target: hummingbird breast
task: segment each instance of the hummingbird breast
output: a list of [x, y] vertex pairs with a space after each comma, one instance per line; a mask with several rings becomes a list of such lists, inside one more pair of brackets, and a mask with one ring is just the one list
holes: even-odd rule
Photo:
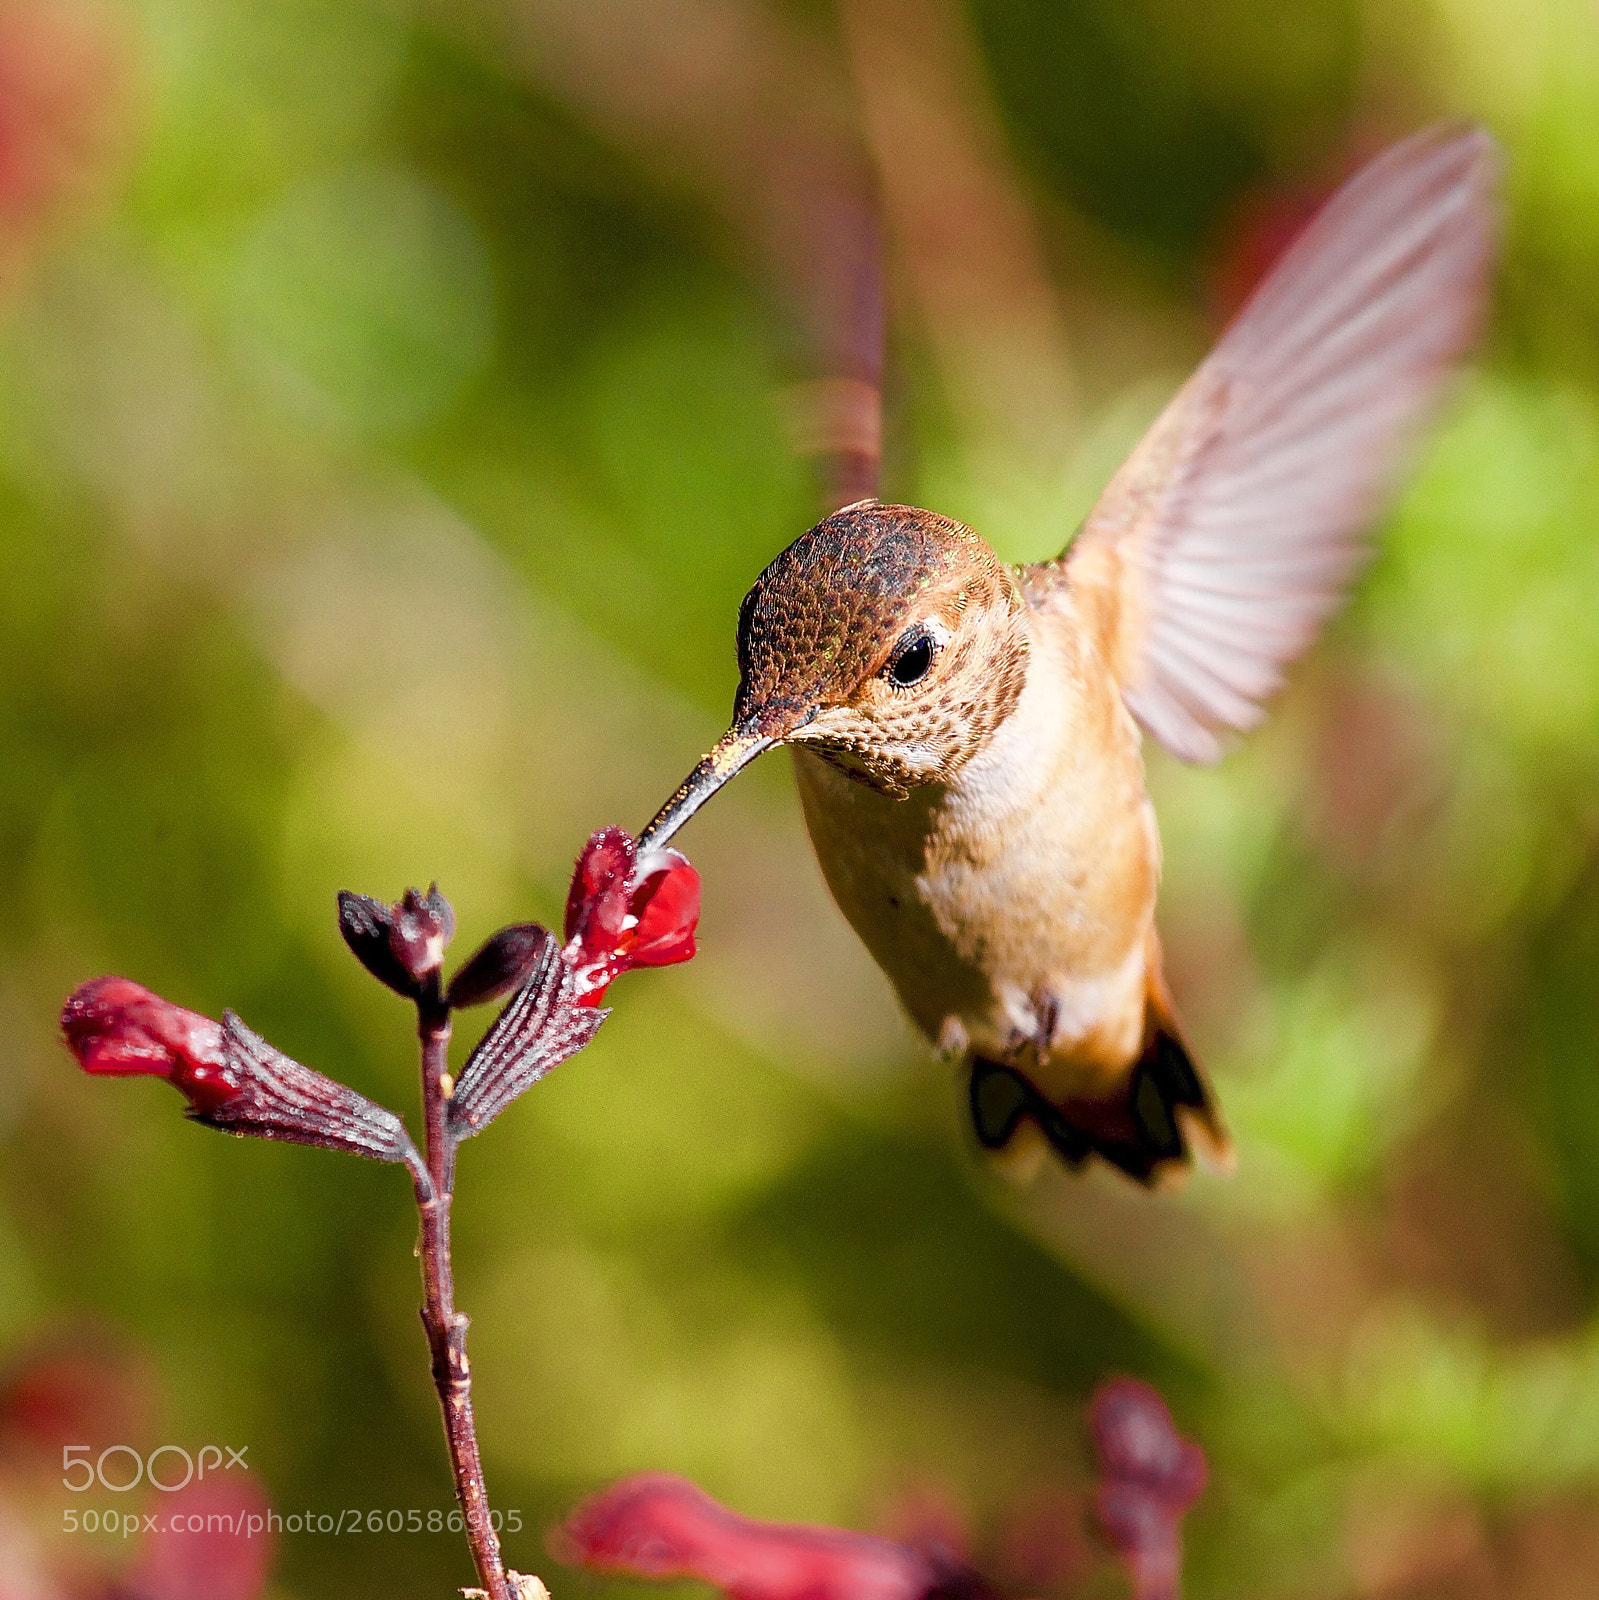
[[796, 775], [807, 825], [826, 881], [840, 908], [895, 986], [912, 1020], [930, 1040], [951, 1053], [971, 1047], [1003, 1059], [1025, 1047], [1039, 1088], [1053, 1096], [1092, 1090], [1116, 1079], [1141, 1049], [1148, 965], [1154, 957], [1153, 919], [1160, 850], [1153, 814], [1145, 793], [1139, 736], [1109, 674], [1063, 616], [1033, 614], [1026, 683], [1015, 708], [948, 784], [928, 785], [899, 800], [877, 792], [801, 747], [795, 749]]

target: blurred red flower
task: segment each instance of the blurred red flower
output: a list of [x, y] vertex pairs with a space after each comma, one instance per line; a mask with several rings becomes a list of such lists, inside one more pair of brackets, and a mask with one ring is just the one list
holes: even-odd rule
[[0, 1379], [0, 1463], [29, 1461], [54, 1479], [60, 1474], [63, 1446], [88, 1443], [97, 1450], [110, 1442], [142, 1442], [151, 1424], [155, 1403], [152, 1372], [112, 1340], [94, 1334], [57, 1332], [51, 1336], [48, 1345], [20, 1358]]
[[[108, 1545], [63, 1536], [60, 1500], [64, 1445], [75, 1445], [81, 1466], [111, 1444], [124, 1471], [131, 1464], [123, 1452], [142, 1451], [154, 1419], [153, 1375], [140, 1360], [94, 1336], [57, 1334], [47, 1352], [22, 1358], [0, 1381], [0, 1600], [253, 1600], [264, 1591], [275, 1543], [268, 1499], [258, 1480], [234, 1468], [221, 1476], [196, 1477], [171, 1491], [128, 1497], [117, 1510], [127, 1542]], [[169, 1471], [179, 1463], [173, 1456], [163, 1463]], [[112, 1509], [94, 1506], [108, 1520]], [[131, 1558], [119, 1573], [125, 1550]]]
[[156, 1531], [146, 1535], [136, 1560], [114, 1592], [138, 1600], [252, 1600], [263, 1590], [274, 1550], [268, 1500], [253, 1480], [236, 1476], [198, 1481], [162, 1498]]
[[580, 1505], [551, 1539], [556, 1558], [603, 1572], [652, 1579], [694, 1577], [714, 1585], [733, 1600], [921, 1600], [936, 1594], [984, 1592], [982, 1582], [964, 1570], [947, 1567], [920, 1551], [874, 1536], [832, 1528], [762, 1522], [732, 1513], [686, 1479], [668, 1474], [645, 1474], [625, 1479]]
[[[902, 1509], [905, 1542], [834, 1528], [762, 1522], [742, 1516], [721, 1505], [688, 1480], [669, 1474], [641, 1474], [621, 1481], [581, 1504], [550, 1539], [556, 1558], [602, 1572], [646, 1579], [696, 1578], [713, 1585], [733, 1600], [991, 1600], [997, 1591], [987, 1577], [965, 1563], [963, 1518], [949, 1498], [923, 1495]], [[1164, 1400], [1153, 1388], [1129, 1377], [1102, 1384], [1089, 1403], [1089, 1423], [1103, 1473], [1093, 1501], [1098, 1520], [1133, 1582], [1133, 1600], [1176, 1600], [1181, 1573], [1181, 1520], [1203, 1491], [1208, 1468], [1201, 1449], [1178, 1434]], [[1081, 1533], [1079, 1496], [1055, 1491], [1026, 1505], [1025, 1549], [1007, 1549], [1004, 1563], [1023, 1584], [1082, 1580], [1091, 1561]]]
[[93, 192], [131, 149], [128, 126], [130, 64], [125, 31], [111, 8], [68, 0], [19, 0], [0, 9], [0, 290], [9, 289], [32, 253], [41, 228], [73, 202]]

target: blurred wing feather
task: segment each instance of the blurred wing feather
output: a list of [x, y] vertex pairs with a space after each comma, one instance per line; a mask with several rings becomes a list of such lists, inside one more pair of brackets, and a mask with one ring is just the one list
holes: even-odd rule
[[1335, 195], [1280, 262], [1114, 478], [1066, 554], [1027, 573], [1034, 595], [1064, 582], [1140, 723], [1176, 755], [1201, 762], [1219, 758], [1221, 733], [1254, 727], [1289, 661], [1308, 645], [1364, 555], [1363, 531], [1381, 507], [1418, 429], [1480, 324], [1493, 248], [1495, 146], [1481, 130], [1433, 129], [1404, 141], [1366, 167]]

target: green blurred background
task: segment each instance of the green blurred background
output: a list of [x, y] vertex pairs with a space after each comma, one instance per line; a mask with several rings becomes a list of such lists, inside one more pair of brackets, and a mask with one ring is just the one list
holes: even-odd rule
[[[492, 1497], [524, 1520], [507, 1553], [566, 1600], [602, 1587], [546, 1558], [542, 1531], [582, 1493], [625, 1471], [673, 1468], [749, 1513], [881, 1527], [964, 1517], [976, 1555], [1030, 1594], [1116, 1593], [1116, 1580], [1069, 1536], [1086, 1473], [1080, 1402], [1109, 1371], [1158, 1382], [1214, 1467], [1189, 1540], [1194, 1596], [1569, 1596], [1599, 1589], [1599, 22], [1592, 0], [838, 0], [152, 0], [111, 8], [33, 0], [0, 13], [0, 1356], [108, 1348], [140, 1374], [142, 1445], [238, 1444], [280, 1510], [448, 1508], [449, 1481], [419, 1323], [412, 1201], [397, 1170], [195, 1130], [164, 1086], [83, 1079], [57, 1042], [54, 1015], [73, 983], [116, 970], [211, 1014], [230, 1004], [282, 1048], [405, 1111], [415, 1103], [410, 1019], [339, 945], [332, 896], [438, 880], [458, 909], [462, 953], [504, 920], [557, 917], [571, 860], [593, 826], [642, 823], [720, 726], [734, 685], [733, 620], [744, 587], [818, 509], [786, 431], [793, 382], [810, 375], [805, 300], [848, 240], [863, 171], [881, 188], [890, 248], [889, 494], [967, 519], [1013, 559], [1053, 554], [1307, 201], [1384, 142], [1441, 115], [1482, 118], [1507, 147], [1506, 242], [1492, 328], [1348, 612], [1296, 675], [1269, 725], [1214, 772], [1149, 763], [1168, 848], [1163, 919], [1177, 994], [1239, 1136], [1240, 1173], [1150, 1199], [1101, 1172], [1013, 1186], [983, 1168], [961, 1127], [952, 1073], [928, 1059], [820, 889], [781, 756], [742, 777], [683, 840], [706, 877], [701, 959], [622, 982], [601, 1038], [461, 1153], [457, 1265]], [[285, 1537], [275, 1594], [439, 1595], [470, 1579], [458, 1536]], [[0, 1594], [79, 1593], [60, 1573], [129, 1559], [118, 1544], [60, 1537], [64, 1490], [0, 1462]], [[1052, 1518], [1065, 1568], [1029, 1568], [1027, 1529]]]

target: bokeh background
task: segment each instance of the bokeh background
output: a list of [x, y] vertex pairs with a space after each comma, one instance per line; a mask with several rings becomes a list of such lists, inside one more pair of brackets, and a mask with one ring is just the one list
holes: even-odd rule
[[[595, 825], [639, 826], [720, 728], [734, 684], [733, 617], [748, 581], [818, 510], [792, 421], [878, 192], [886, 225], [890, 317], [886, 492], [964, 518], [1014, 560], [1050, 555], [1308, 206], [1366, 153], [1436, 116], [1482, 118], [1507, 147], [1506, 240], [1492, 327], [1347, 613], [1296, 675], [1269, 725], [1212, 772], [1149, 759], [1168, 849], [1163, 919], [1177, 995], [1238, 1133], [1240, 1172], [1152, 1199], [1099, 1172], [1014, 1186], [984, 1169], [961, 1127], [952, 1072], [927, 1058], [823, 894], [781, 756], [742, 777], [685, 835], [707, 885], [700, 960], [622, 982], [601, 1038], [462, 1152], [457, 1261], [492, 1496], [522, 1517], [507, 1554], [573, 1600], [603, 1586], [546, 1558], [542, 1531], [583, 1493], [625, 1471], [676, 1469], [748, 1513], [877, 1527], [960, 1526], [989, 1570], [1030, 1595], [1115, 1594], [1118, 1581], [1076, 1531], [1086, 1470], [1081, 1400], [1106, 1372], [1154, 1380], [1211, 1457], [1213, 1485], [1189, 1526], [1193, 1596], [1569, 1597], [1599, 1586], [1599, 6], [1581, 0], [721, 0], [7, 0], [0, 11], [0, 1348], [0, 1594], [57, 1600], [139, 1560], [137, 1542], [61, 1533], [62, 1509], [156, 1500], [60, 1488], [58, 1443], [247, 1447], [254, 1484], [281, 1512], [449, 1508], [448, 1477], [418, 1319], [413, 1208], [399, 1171], [195, 1130], [163, 1085], [85, 1080], [58, 1045], [54, 1015], [73, 983], [117, 970], [208, 1013], [230, 1005], [287, 1051], [404, 1110], [414, 1105], [410, 1019], [339, 945], [332, 896], [438, 880], [459, 910], [462, 952], [504, 920], [557, 917], [572, 857]], [[456, 1535], [281, 1538], [266, 1583], [279, 1596], [445, 1595], [471, 1575]]]

